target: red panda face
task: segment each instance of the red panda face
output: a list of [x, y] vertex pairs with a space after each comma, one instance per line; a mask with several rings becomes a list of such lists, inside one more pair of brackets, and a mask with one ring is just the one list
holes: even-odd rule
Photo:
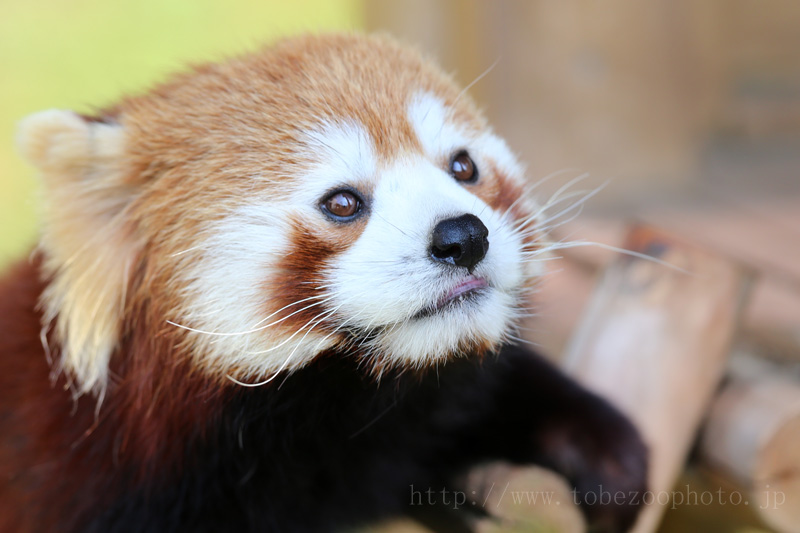
[[[104, 121], [89, 122], [61, 112], [35, 116], [23, 127], [22, 148], [44, 173], [47, 189], [58, 191], [66, 175], [72, 175], [69, 191], [97, 175], [106, 183], [87, 208], [74, 213], [87, 194], [52, 193], [43, 245], [54, 281], [44, 303], [63, 345], [64, 363], [86, 390], [103, 386], [108, 360], [130, 330], [134, 314], [144, 309], [156, 335], [172, 335], [177, 357], [188, 357], [204, 372], [242, 382], [257, 382], [302, 366], [322, 354], [363, 358], [368, 368], [430, 366], [459, 355], [482, 353], [499, 345], [510, 332], [524, 304], [524, 293], [540, 273], [528, 256], [538, 247], [530, 228], [537, 208], [523, 193], [523, 172], [503, 141], [490, 130], [468, 99], [450, 81], [418, 56], [383, 39], [346, 36], [293, 39], [264, 52], [185, 75], [147, 95], [121, 103]], [[78, 248], [93, 255], [81, 268], [96, 274], [93, 280], [72, 272], [67, 258]], [[59, 157], [53, 147], [67, 142], [83, 148]], [[108, 315], [100, 325], [90, 321], [99, 311]], [[103, 153], [88, 145], [109, 146]]]

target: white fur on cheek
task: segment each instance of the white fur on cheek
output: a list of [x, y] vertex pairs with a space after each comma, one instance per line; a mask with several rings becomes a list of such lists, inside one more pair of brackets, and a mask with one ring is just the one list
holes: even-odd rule
[[[287, 237], [292, 231], [289, 213], [309, 219], [324, 219], [317, 205], [326, 192], [341, 186], [358, 186], [374, 176], [376, 164], [370, 140], [364, 129], [354, 122], [323, 123], [302, 137], [304, 160], [297, 161], [297, 174], [287, 181], [288, 194], [281, 199], [262, 198], [233, 214], [212, 228], [203, 246], [208, 252], [190, 270], [187, 279], [191, 280], [184, 296], [184, 307], [173, 322], [187, 330], [201, 365], [226, 373], [235, 373], [235, 379], [258, 380], [284, 370], [299, 368], [336, 342], [338, 338], [319, 332], [318, 324], [329, 318], [336, 301], [323, 291], [319, 291], [319, 297], [301, 298], [284, 309], [270, 311], [269, 280], [278, 276], [274, 268], [291, 249]], [[301, 324], [291, 316], [310, 309], [318, 317]]]
[[281, 370], [290, 370], [304, 365], [320, 351], [330, 345], [314, 328], [315, 322], [298, 325], [290, 320], [292, 314], [307, 308], [319, 307], [319, 300], [298, 301], [295, 305], [270, 312], [267, 282], [276, 275], [274, 267], [288, 251], [287, 236], [289, 232], [287, 210], [266, 202], [241, 209], [212, 228], [204, 245], [205, 254], [185, 276], [190, 281], [183, 297], [184, 305], [172, 323], [187, 330], [200, 366], [229, 375], [239, 380], [256, 380], [273, 375]]

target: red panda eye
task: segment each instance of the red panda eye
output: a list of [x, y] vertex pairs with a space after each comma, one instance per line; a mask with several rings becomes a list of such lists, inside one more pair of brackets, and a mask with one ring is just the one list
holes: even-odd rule
[[477, 178], [477, 170], [473, 161], [470, 157], [467, 152], [463, 151], [457, 154], [452, 160], [450, 164], [450, 172], [457, 181], [466, 182], [474, 182]]
[[333, 194], [324, 201], [324, 206], [325, 210], [336, 217], [347, 218], [354, 216], [358, 211], [361, 206], [360, 200], [352, 193], [345, 191], [341, 191]]

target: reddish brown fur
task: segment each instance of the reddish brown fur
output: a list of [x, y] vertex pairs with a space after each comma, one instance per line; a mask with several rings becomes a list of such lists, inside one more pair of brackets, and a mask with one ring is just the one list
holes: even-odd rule
[[[44, 284], [39, 280], [40, 259], [19, 266], [0, 282], [0, 419], [12, 438], [0, 439], [0, 472], [8, 473], [12, 483], [0, 485], [0, 531], [36, 531], [59, 527], [38, 523], [37, 510], [46, 500], [59, 508], [47, 516], [69, 519], [96, 502], [81, 501], [76, 494], [51, 494], [56, 479], [86, 479], [81, 469], [94, 464], [96, 483], [125, 482], [148, 476], [155, 469], [166, 478], [179, 467], [187, 440], [215, 422], [219, 397], [230, 393], [228, 380], [196, 367], [184, 332], [165, 322], [180, 305], [176, 284], [181, 272], [213, 251], [203, 249], [175, 256], [200, 244], [208, 225], [251, 201], [253, 193], [275, 202], [284, 195], [292, 167], [307, 156], [297, 152], [300, 136], [323, 120], [356, 120], [365, 126], [382, 161], [421, 148], [404, 114], [408, 96], [421, 90], [432, 92], [454, 107], [455, 120], [479, 130], [484, 120], [448, 79], [411, 52], [389, 41], [337, 35], [323, 40], [308, 38], [292, 39], [264, 52], [223, 64], [200, 67], [145, 95], [122, 102], [109, 115], [122, 124], [128, 136], [123, 161], [122, 185], [134, 192], [125, 227], [142, 244], [126, 295], [118, 351], [114, 354], [106, 397], [96, 414], [94, 397], [72, 400], [65, 373], [54, 382], [40, 341], [41, 315], [36, 309]], [[310, 295], [323, 264], [358, 238], [363, 223], [335, 237], [300, 224], [291, 239], [293, 253], [286, 256], [277, 279], [264, 281], [278, 295], [268, 312]], [[499, 172], [493, 170], [475, 192], [494, 208], [508, 208], [519, 191]], [[293, 317], [293, 325], [304, 324], [320, 312], [314, 308]], [[84, 493], [113, 493], [113, 487], [98, 486]], [[252, 185], [255, 176], [265, 176], [254, 193]], [[346, 94], [331, 87], [350, 87]], [[474, 346], [483, 353], [490, 346]], [[381, 73], [391, 72], [390, 83]]]
[[[269, 315], [281, 309], [287, 308], [273, 318], [277, 320], [296, 312], [282, 323], [282, 328], [287, 328], [292, 332], [304, 327], [307, 329], [313, 326], [319, 316], [330, 310], [330, 306], [320, 305], [312, 305], [319, 300], [311, 300], [295, 305], [291, 305], [298, 301], [316, 297], [324, 297], [328, 292], [318, 288], [323, 284], [323, 270], [341, 248], [341, 243], [320, 238], [300, 221], [296, 220], [293, 225], [295, 230], [289, 237], [290, 244], [289, 251], [278, 264], [275, 270], [277, 276], [266, 281], [266, 291], [273, 296], [265, 312]], [[324, 320], [314, 327], [315, 331], [329, 329], [330, 320]]]
[[[0, 483], [0, 532], [19, 532], [69, 529], [71, 521], [99, 503], [85, 497], [89, 494], [115, 496], [117, 483], [136, 483], [137, 479], [152, 478], [154, 471], [165, 481], [178, 472], [187, 444], [214, 423], [216, 410], [222, 403], [225, 390], [191, 369], [187, 358], [180, 354], [174, 335], [160, 325], [150, 323], [144, 312], [123, 341], [128, 350], [124, 357], [116, 358], [113, 370], [114, 380], [104, 401], [97, 410], [95, 399], [88, 397], [73, 399], [63, 373], [54, 382], [40, 339], [40, 313], [34, 308], [43, 285], [39, 278], [39, 256], [31, 262], [17, 265], [0, 283], [0, 375], [3, 379], [0, 401], [0, 418], [6, 436], [0, 440], [0, 470], [9, 482]], [[63, 492], [64, 479], [79, 482], [82, 491]], [[59, 523], [44, 523], [42, 517], [58, 518]], [[90, 467], [92, 476], [85, 475]]]
[[[303, 135], [324, 121], [354, 120], [364, 125], [373, 140], [376, 152], [383, 161], [421, 149], [405, 114], [409, 96], [421, 91], [430, 91], [454, 107], [454, 119], [476, 130], [485, 124], [468, 98], [460, 98], [456, 85], [417, 55], [387, 39], [340, 35], [322, 39], [311, 37], [288, 40], [262, 52], [218, 65], [206, 65], [183, 75], [145, 95], [122, 102], [113, 111], [128, 134], [124, 182], [141, 190], [127, 212], [140, 241], [149, 243], [140, 255], [148, 260], [140, 284], [133, 284], [127, 300], [129, 310], [143, 301], [159, 302], [163, 320], [177, 318], [169, 312], [181, 308], [174, 285], [186, 269], [214, 251], [203, 248], [204, 229], [242, 206], [252, 204], [254, 194], [272, 203], [284, 196], [298, 164], [307, 161], [307, 155], [298, 151]], [[358, 225], [335, 234], [341, 251], [361, 233]], [[320, 238], [330, 239], [334, 232], [312, 228]]]
[[[386, 39], [344, 35], [290, 39], [262, 52], [218, 65], [207, 65], [183, 75], [145, 95], [122, 102], [113, 110], [128, 134], [125, 182], [142, 189], [128, 210], [138, 238], [150, 244], [140, 254], [149, 261], [140, 284], [132, 284], [128, 299], [129, 308], [141, 301], [159, 302], [163, 320], [175, 319], [174, 311], [181, 308], [175, 288], [185, 270], [213, 251], [203, 248], [204, 229], [242, 206], [252, 204], [254, 194], [271, 203], [283, 197], [299, 165], [309, 157], [298, 150], [307, 131], [317, 128], [321, 121], [356, 121], [363, 124], [373, 141], [376, 152], [383, 162], [421, 149], [405, 114], [409, 96], [422, 91], [432, 92], [453, 108], [453, 118], [473, 131], [486, 125], [468, 98], [460, 98], [456, 86], [417, 54]], [[332, 253], [343, 250], [358, 237], [363, 226], [355, 223], [354, 228], [341, 231], [311, 229], [320, 239], [339, 241]], [[479, 186], [476, 193], [491, 203], [498, 192], [484, 194]], [[318, 280], [304, 277], [305, 283]]]

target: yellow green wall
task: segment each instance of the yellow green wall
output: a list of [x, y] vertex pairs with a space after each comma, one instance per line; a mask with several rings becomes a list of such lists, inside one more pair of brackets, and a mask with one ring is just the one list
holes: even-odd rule
[[45, 108], [64, 108], [84, 112], [110, 104], [124, 94], [141, 91], [187, 63], [216, 59], [251, 49], [283, 35], [333, 29], [360, 29], [363, 25], [362, 0], [26, 0], [7, 2], [0, 17], [0, 266], [26, 252], [36, 240], [36, 181], [32, 172], [16, 155], [13, 142], [15, 125], [25, 115]]

